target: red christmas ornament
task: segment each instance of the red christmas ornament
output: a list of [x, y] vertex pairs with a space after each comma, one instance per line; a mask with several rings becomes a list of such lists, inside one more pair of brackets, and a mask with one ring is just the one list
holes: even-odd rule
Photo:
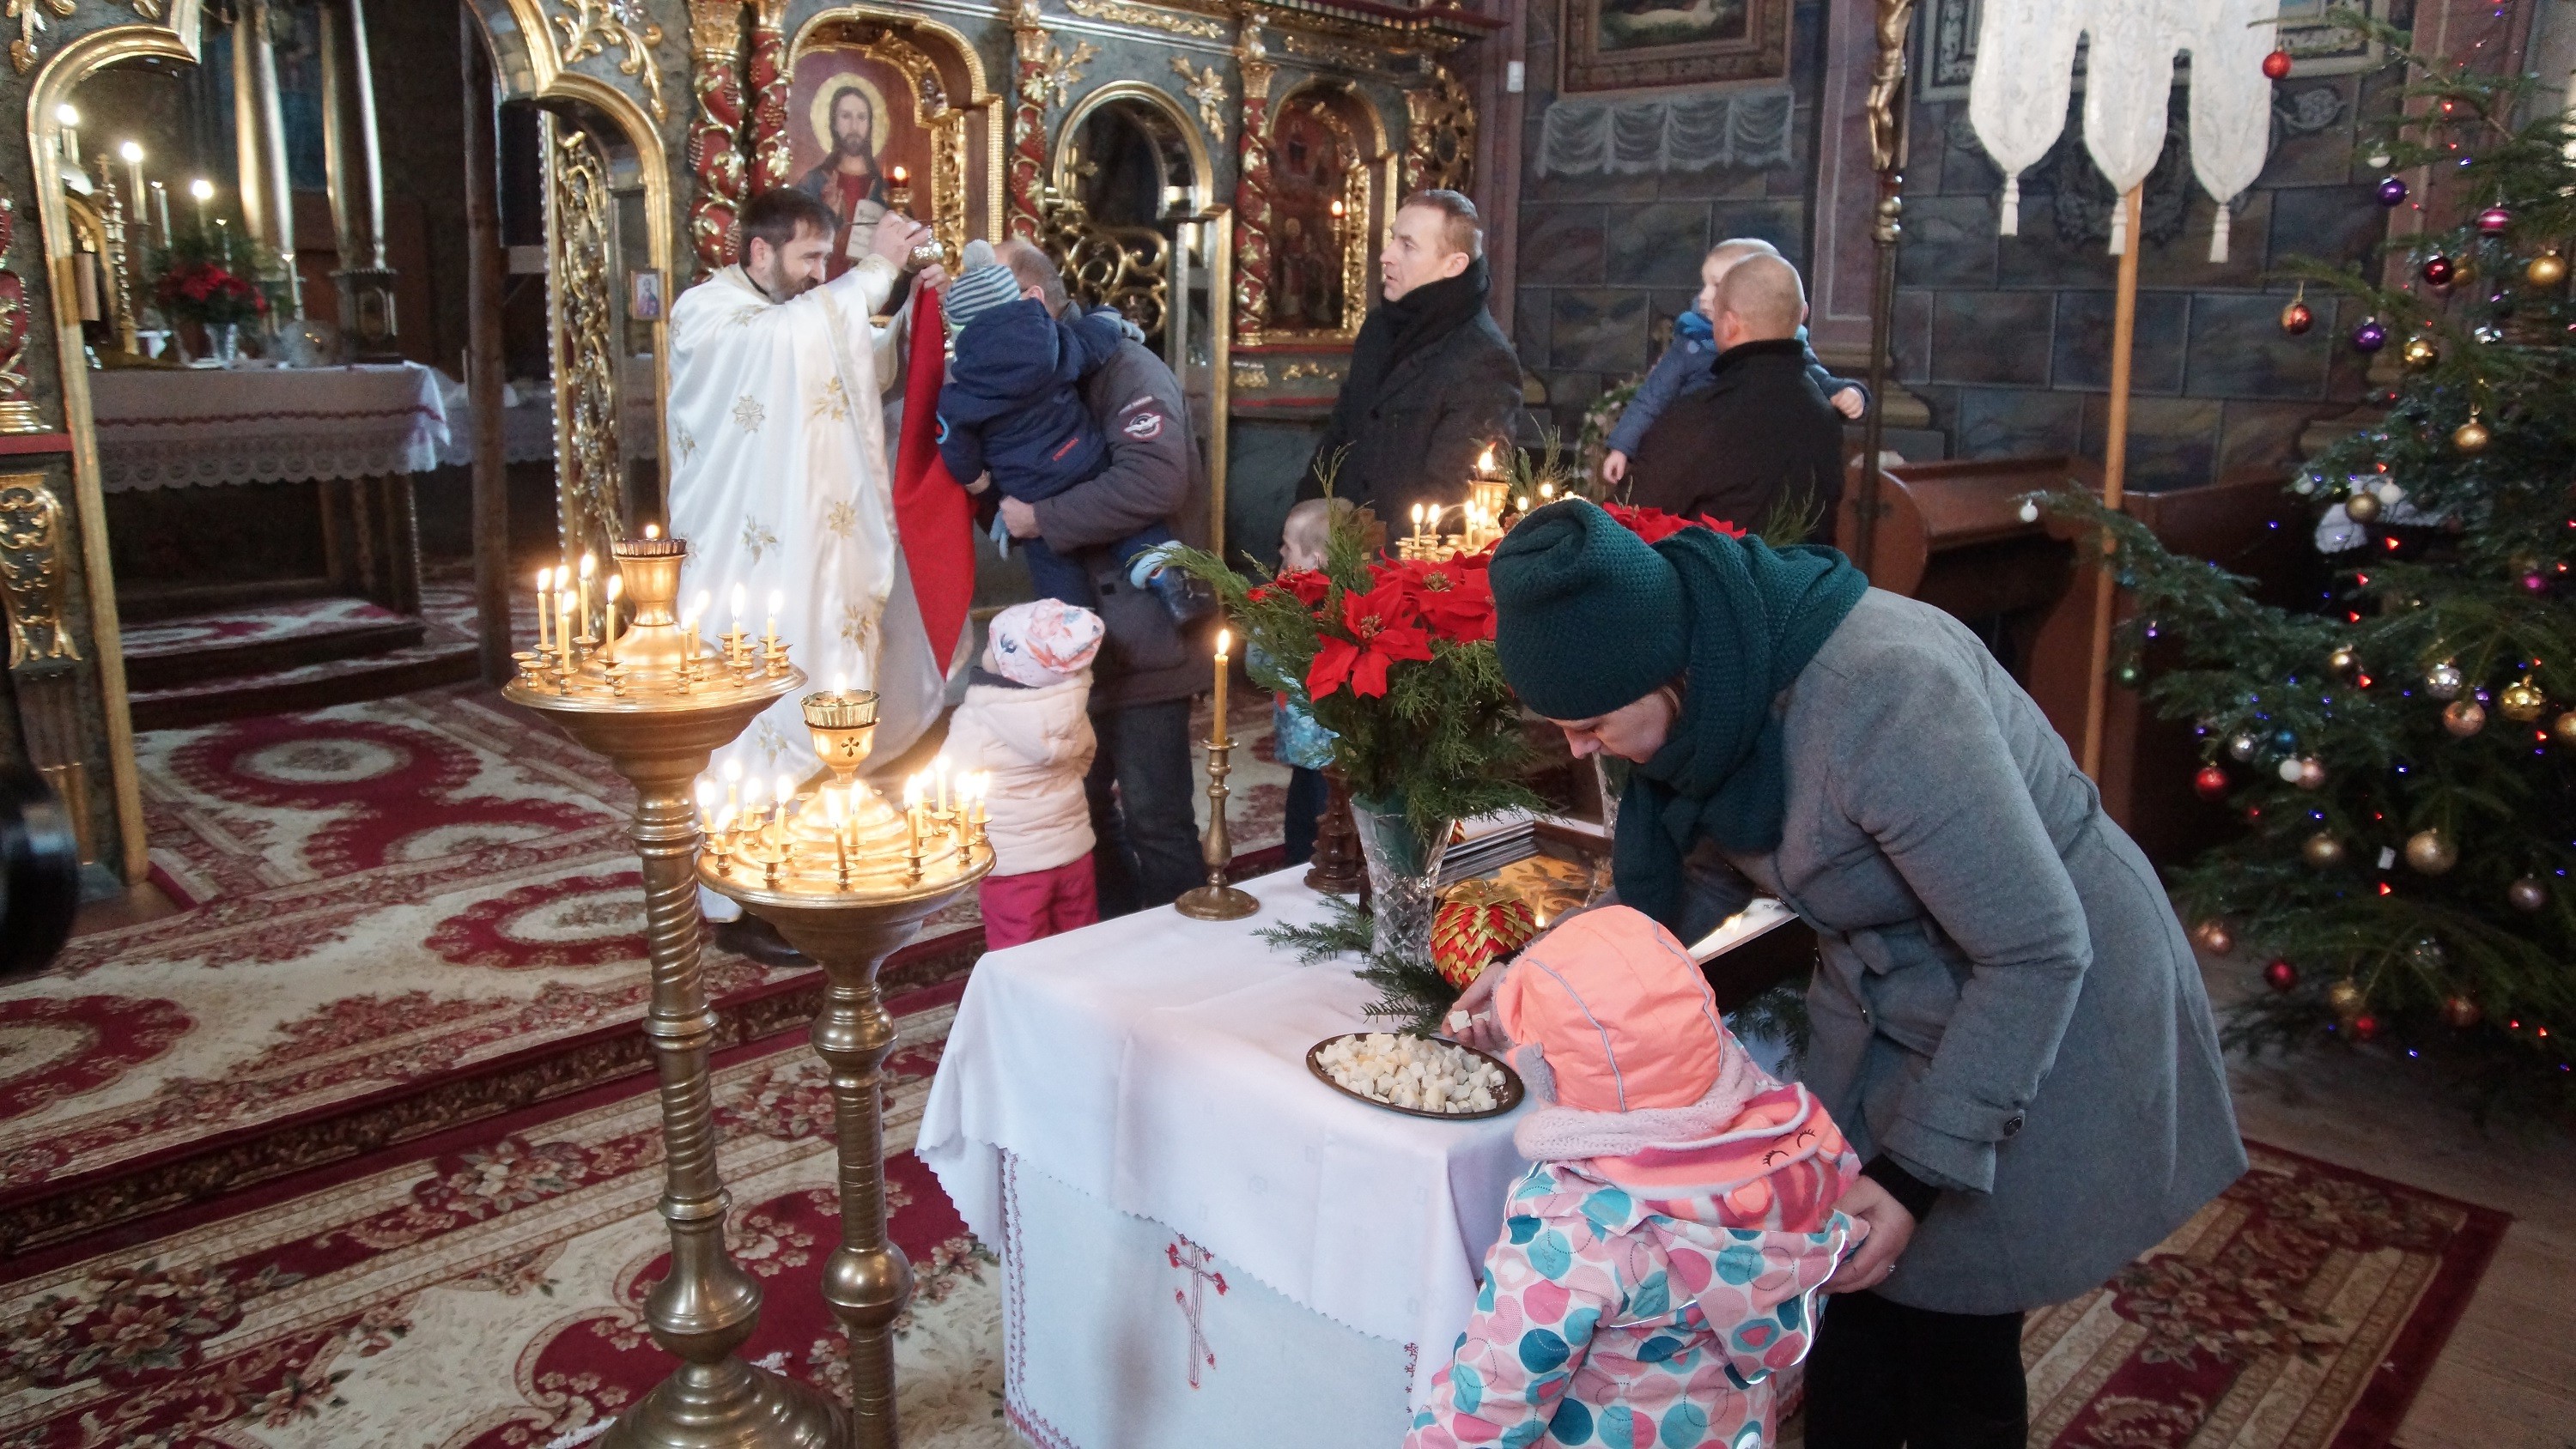
[[2374, 1015], [2365, 1013], [2354, 1018], [2351, 1023], [2351, 1028], [2357, 1041], [2368, 1042], [2375, 1038], [2380, 1029], [2380, 1023]]
[[2262, 72], [2267, 78], [2277, 81], [2287, 77], [2293, 65], [2293, 57], [2285, 50], [2276, 49], [2265, 56], [2261, 63]]
[[1474, 982], [1494, 960], [1517, 951], [1537, 934], [1537, 922], [1530, 906], [1508, 889], [1494, 882], [1470, 879], [1448, 890], [1435, 914], [1431, 936], [1432, 965], [1447, 983], [1461, 990]]
[[2294, 989], [2298, 981], [2298, 971], [2285, 959], [2275, 958], [2265, 966], [2263, 973], [2266, 984], [2273, 990], [2280, 993], [2286, 993]]
[[2279, 325], [2285, 334], [2295, 336], [2304, 334], [2310, 330], [2314, 321], [2313, 311], [2303, 302], [2295, 300], [2284, 308], [2279, 317]]
[[2447, 287], [2454, 281], [2457, 273], [2457, 266], [2447, 255], [2437, 254], [2426, 259], [2421, 266], [2421, 275], [2428, 285], [2438, 288]]
[[2194, 777], [2193, 784], [2195, 789], [2204, 799], [2215, 800], [2222, 798], [2226, 794], [2230, 783], [2227, 774], [2219, 767], [2213, 763], [2203, 766]]

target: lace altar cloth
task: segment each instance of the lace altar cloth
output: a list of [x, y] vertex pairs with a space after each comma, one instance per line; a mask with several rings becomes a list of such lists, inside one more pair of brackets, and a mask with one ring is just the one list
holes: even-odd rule
[[450, 428], [435, 368], [408, 363], [325, 368], [140, 369], [97, 372], [90, 377], [103, 487], [110, 492], [268, 481], [325, 480], [425, 472], [436, 467]]

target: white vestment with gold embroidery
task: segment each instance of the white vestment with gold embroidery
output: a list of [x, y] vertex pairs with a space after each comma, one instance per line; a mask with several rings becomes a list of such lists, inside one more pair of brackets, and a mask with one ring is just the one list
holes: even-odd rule
[[[910, 746], [938, 714], [945, 685], [922, 625], [897, 539], [883, 401], [900, 373], [907, 307], [887, 329], [871, 325], [897, 279], [892, 264], [873, 256], [836, 279], [783, 303], [773, 302], [733, 265], [679, 296], [670, 312], [671, 529], [691, 545], [681, 590], [684, 609], [704, 591], [714, 600], [702, 630], [711, 639], [730, 627], [732, 589], [740, 584], [749, 598], [743, 626], [756, 636], [766, 627], [772, 594], [783, 596], [776, 629], [816, 689], [841, 683], [878, 690], [881, 700], [874, 758], [887, 761]], [[818, 765], [793, 694], [766, 711], [718, 761], [735, 760], [764, 783], [783, 773], [802, 782]]]

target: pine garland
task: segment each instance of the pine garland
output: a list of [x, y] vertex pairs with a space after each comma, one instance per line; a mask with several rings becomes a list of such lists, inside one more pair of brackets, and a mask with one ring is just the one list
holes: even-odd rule
[[1374, 951], [1373, 914], [1350, 897], [1327, 895], [1330, 916], [1314, 926], [1279, 925], [1258, 930], [1257, 937], [1272, 948], [1295, 953], [1301, 966], [1311, 966], [1338, 956], [1357, 956], [1362, 964], [1353, 974], [1379, 989], [1379, 996], [1362, 1009], [1365, 1016], [1390, 1023], [1394, 1030], [1427, 1038], [1440, 1028], [1459, 993], [1427, 960], [1412, 958], [1396, 951]]

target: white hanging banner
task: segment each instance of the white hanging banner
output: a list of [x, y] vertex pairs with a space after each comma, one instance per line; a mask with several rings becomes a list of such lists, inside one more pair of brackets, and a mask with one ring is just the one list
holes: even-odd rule
[[2073, 60], [2090, 0], [1986, 0], [1981, 16], [1976, 65], [1971, 76], [1968, 114], [1981, 143], [2006, 177], [1999, 230], [2005, 235], [2018, 234], [2018, 175], [2045, 157], [2061, 132], [2071, 96]]
[[2261, 70], [2261, 61], [2276, 43], [2277, 0], [2190, 0], [2199, 22], [2187, 41], [2193, 58], [2189, 98], [2189, 144], [2195, 173], [2205, 190], [2219, 203], [2208, 260], [2216, 263], [2228, 260], [2230, 202], [2255, 182], [2265, 162], [2272, 133], [2273, 82]]

